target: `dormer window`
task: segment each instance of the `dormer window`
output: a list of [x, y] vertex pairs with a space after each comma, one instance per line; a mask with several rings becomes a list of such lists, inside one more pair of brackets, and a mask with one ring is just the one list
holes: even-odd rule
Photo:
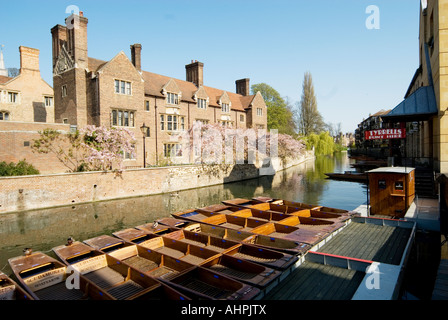
[[222, 109], [222, 112], [225, 113], [229, 113], [230, 111], [230, 105], [226, 103], [222, 103], [221, 105]]
[[178, 105], [179, 103], [179, 95], [174, 93], [167, 93], [167, 103], [170, 104]]
[[19, 94], [16, 92], [8, 92], [8, 102], [11, 103], [18, 103], [19, 101]]
[[206, 109], [206, 101], [207, 103], [206, 99], [204, 99], [198, 98], [197, 103], [197, 107], [200, 109]]

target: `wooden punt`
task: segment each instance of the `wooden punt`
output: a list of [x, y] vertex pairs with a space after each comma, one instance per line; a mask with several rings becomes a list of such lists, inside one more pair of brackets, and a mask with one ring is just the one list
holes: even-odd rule
[[114, 236], [127, 242], [129, 242], [135, 244], [140, 244], [152, 239], [158, 236], [157, 234], [134, 228], [128, 228], [112, 233], [113, 235]]
[[321, 233], [328, 234], [346, 225], [342, 222], [334, 222], [322, 219], [317, 219], [306, 217], [294, 216], [290, 216], [278, 222], [280, 224], [282, 224], [300, 228], [303, 230], [304, 229], [321, 232]]
[[247, 218], [252, 218], [267, 221], [279, 221], [289, 216], [285, 214], [278, 212], [265, 211], [256, 209], [239, 207], [234, 206], [222, 205], [215, 205], [211, 206], [197, 209], [195, 210], [199, 213], [205, 212], [217, 214], [225, 214], [229, 215], [242, 217]]
[[32, 296], [29, 294], [11, 278], [2, 272], [0, 270], [0, 300], [34, 300]]
[[191, 231], [185, 229], [181, 229], [166, 235], [167, 238], [171, 237], [180, 241], [186, 238], [193, 243], [202, 243], [205, 247], [217, 252], [234, 256], [238, 258], [265, 265], [266, 266], [272, 268], [284, 270], [291, 266], [298, 258], [292, 255], [277, 251], [262, 248], [238, 241], [227, 240], [204, 233]]
[[220, 239], [230, 240], [253, 245], [267, 249], [279, 251], [290, 254], [302, 254], [309, 250], [310, 244], [298, 242], [285, 239], [273, 238], [244, 231], [226, 228], [220, 226], [184, 220], [189, 223], [182, 225], [182, 229], [198, 233], [204, 233]]
[[203, 268], [206, 268], [218, 273], [228, 276], [237, 280], [260, 288], [264, 288], [268, 286], [280, 276], [281, 272], [265, 266], [229, 255], [224, 254], [209, 261], [202, 265]]
[[[134, 268], [109, 254], [97, 250], [80, 241], [76, 241], [69, 245], [64, 245], [53, 248], [54, 253], [66, 264], [70, 266], [77, 271], [94, 287], [99, 288], [114, 300], [131, 300], [154, 299], [157, 292], [159, 295], [159, 300], [164, 299], [170, 299], [189, 300], [190, 298], [180, 293], [164, 288], [159, 288], [165, 285], [141, 271]], [[123, 246], [120, 250], [129, 250], [132, 246]]]
[[69, 273], [65, 264], [39, 251], [33, 253], [8, 259], [11, 269], [21, 285], [34, 300], [110, 300], [114, 298], [107, 293], [95, 286], [90, 285], [88, 281], [83, 277], [79, 277], [79, 289], [75, 287], [71, 288], [66, 283]]
[[261, 292], [260, 289], [232, 278], [208, 269], [197, 266], [190, 270], [180, 274], [168, 281], [166, 280], [162, 280], [179, 291], [184, 293], [189, 296], [192, 296], [197, 299], [220, 300], [252, 300]]
[[352, 171], [347, 171], [343, 173], [325, 173], [325, 175], [332, 179], [339, 180], [350, 181], [363, 182], [367, 182], [368, 180], [367, 173], [356, 172]]
[[220, 253], [224, 253], [232, 249], [236, 246], [240, 246], [240, 242], [230, 240], [222, 239], [217, 238], [207, 234], [199, 233], [182, 229], [179, 230], [176, 230], [170, 233], [165, 235], [165, 237], [170, 239], [174, 239], [178, 241], [195, 245], [199, 247], [203, 247], [215, 252]]
[[[258, 197], [250, 200], [238, 198], [236, 199], [223, 201], [224, 204], [245, 208], [256, 208], [261, 210], [284, 213], [301, 216], [343, 221], [351, 218], [357, 212], [323, 206], [313, 205], [285, 200], [266, 197]], [[271, 206], [261, 205], [263, 204], [268, 204]]]
[[276, 269], [281, 270], [285, 270], [292, 266], [298, 259], [297, 255], [288, 254], [283, 252], [262, 248], [258, 246], [244, 243], [241, 243], [239, 246], [235, 247], [230, 250], [226, 251], [225, 254], [250, 261], [270, 267]]

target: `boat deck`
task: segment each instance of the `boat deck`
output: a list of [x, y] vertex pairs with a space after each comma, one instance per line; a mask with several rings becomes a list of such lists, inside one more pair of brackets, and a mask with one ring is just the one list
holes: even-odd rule
[[[273, 289], [265, 295], [262, 299], [269, 300], [357, 300], [395, 299], [400, 282], [400, 271], [410, 252], [410, 247], [415, 231], [415, 223], [387, 219], [353, 218], [351, 223], [330, 237], [322, 241], [305, 254], [302, 262], [297, 263], [295, 268]], [[381, 290], [369, 290], [367, 284], [372, 266], [381, 270]]]
[[398, 265], [400, 262], [412, 231], [412, 229], [406, 228], [368, 224], [356, 222], [352, 222], [342, 232], [338, 234], [317, 251], [337, 255], [391, 264]]
[[365, 273], [358, 271], [313, 262], [305, 261], [284, 280], [263, 298], [267, 300], [350, 300], [363, 280]]

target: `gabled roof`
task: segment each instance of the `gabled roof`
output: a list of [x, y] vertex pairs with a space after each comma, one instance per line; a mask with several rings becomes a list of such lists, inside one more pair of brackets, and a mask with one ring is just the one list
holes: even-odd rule
[[[182, 93], [181, 101], [183, 101], [195, 103], [194, 96], [198, 89], [194, 83], [146, 71], [142, 71], [141, 73], [145, 83], [144, 85], [145, 95], [155, 96], [163, 98], [162, 89], [170, 80], [174, 81]], [[231, 102], [231, 109], [233, 110], [244, 111], [249, 108], [256, 95], [246, 96], [206, 86], [203, 87], [209, 97], [209, 106], [220, 107], [218, 103], [220, 97], [226, 92]], [[91, 72], [96, 72], [109, 62], [88, 57], [88, 67]]]

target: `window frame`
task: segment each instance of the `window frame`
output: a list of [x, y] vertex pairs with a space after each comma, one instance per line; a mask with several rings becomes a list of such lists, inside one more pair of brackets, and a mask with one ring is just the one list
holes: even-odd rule
[[111, 126], [118, 127], [124, 127], [135, 128], [135, 111], [133, 110], [122, 109], [116, 108], [112, 108], [111, 111], [110, 115], [111, 119]]
[[197, 108], [202, 110], [206, 110], [207, 108], [207, 100], [202, 98], [198, 98], [197, 101]]
[[[15, 91], [7, 91], [7, 100], [9, 104], [18, 104], [19, 102], [19, 92]], [[11, 98], [14, 97], [14, 99]], [[15, 101], [12, 101], [13, 100]]]
[[163, 131], [170, 132], [174, 132], [185, 131], [185, 116], [176, 114], [160, 114], [160, 130]]
[[0, 111], [0, 117], [1, 117], [0, 121], [10, 121], [10, 112], [8, 111], [2, 111], [4, 110]]
[[224, 113], [230, 113], [230, 104], [226, 103], [221, 103], [221, 111]]
[[[178, 158], [182, 157], [182, 145], [179, 143], [164, 143], [163, 146], [163, 152], [164, 158], [170, 158], [171, 156], [172, 147], [173, 148], [175, 148], [175, 153], [173, 157]], [[179, 153], [180, 151], [180, 155]]]
[[166, 100], [167, 104], [174, 105], [179, 105], [179, 93], [167, 92]]
[[116, 94], [128, 96], [132, 96], [132, 82], [124, 80], [116, 79], [114, 79], [114, 93]]

